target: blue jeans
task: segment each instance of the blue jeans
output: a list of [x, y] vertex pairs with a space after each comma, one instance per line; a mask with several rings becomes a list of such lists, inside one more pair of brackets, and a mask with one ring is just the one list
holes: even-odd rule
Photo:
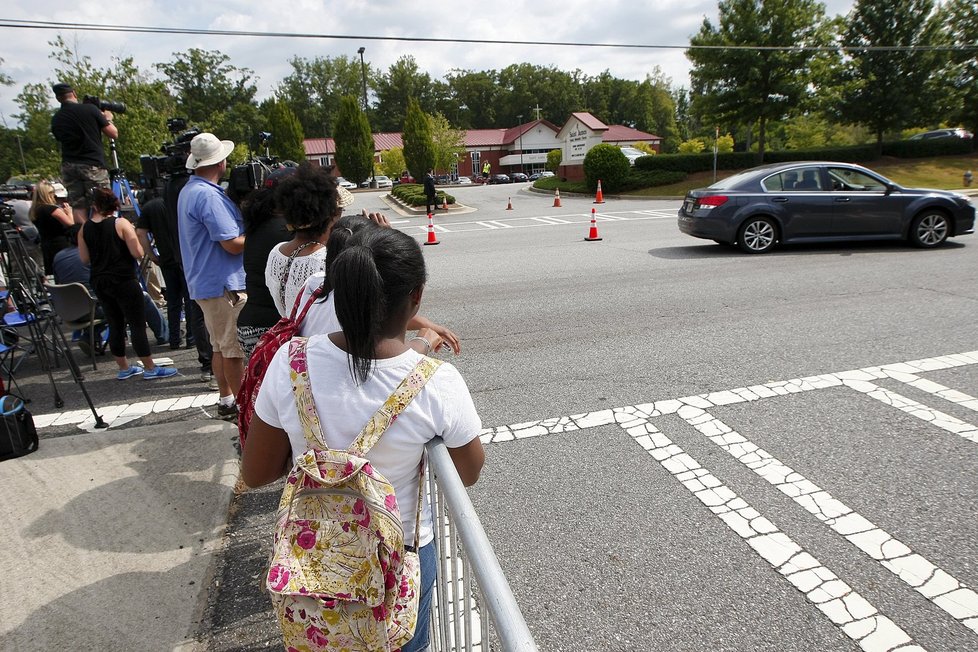
[[418, 617], [414, 637], [405, 645], [401, 648], [401, 652], [422, 652], [429, 647], [432, 595], [437, 572], [437, 561], [434, 541], [420, 548], [419, 553], [421, 569], [421, 582], [422, 592], [419, 600]]

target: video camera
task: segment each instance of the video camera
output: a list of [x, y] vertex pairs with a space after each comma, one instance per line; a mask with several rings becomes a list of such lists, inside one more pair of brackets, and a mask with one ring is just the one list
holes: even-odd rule
[[107, 110], [117, 114], [124, 114], [126, 111], [126, 105], [121, 102], [114, 102], [106, 100], [102, 100], [97, 96], [89, 95], [85, 95], [82, 101], [85, 103], [91, 104], [103, 111]]
[[14, 207], [5, 201], [9, 199], [13, 199], [32, 200], [32, 192], [28, 187], [5, 184], [0, 184], [0, 223], [11, 223], [15, 215], [15, 211]]
[[268, 144], [272, 137], [272, 132], [262, 131], [257, 133], [256, 139], [260, 146], [265, 147], [266, 156], [253, 156], [249, 161], [231, 168], [228, 189], [230, 194], [234, 197], [242, 197], [263, 186], [265, 181], [273, 170], [289, 165], [285, 163], [280, 163], [277, 158], [268, 155]]
[[173, 140], [164, 142], [160, 149], [163, 155], [141, 155], [140, 160], [143, 177], [147, 186], [153, 186], [163, 179], [175, 176], [187, 176], [186, 161], [190, 153], [190, 144], [194, 137], [202, 132], [196, 127], [188, 129], [186, 118], [174, 117], [167, 120], [166, 125], [172, 136]]

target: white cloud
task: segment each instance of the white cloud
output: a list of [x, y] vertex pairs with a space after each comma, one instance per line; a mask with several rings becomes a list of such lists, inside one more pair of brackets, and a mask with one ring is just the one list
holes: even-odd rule
[[[399, 0], [348, 0], [344, 2], [293, 0], [287, 3], [240, 0], [206, 3], [187, 0], [140, 0], [107, 4], [101, 0], [51, 0], [41, 3], [7, 0], [2, 18], [180, 28], [350, 35], [506, 40], [504, 44], [468, 44], [354, 40], [172, 35], [0, 28], [2, 71], [16, 81], [14, 87], [0, 88], [0, 109], [10, 125], [17, 110], [13, 100], [24, 83], [53, 81], [54, 68], [49, 43], [58, 33], [101, 68], [110, 65], [112, 57], [132, 56], [139, 67], [149, 71], [153, 64], [172, 60], [172, 53], [194, 47], [225, 52], [234, 65], [253, 69], [259, 78], [260, 94], [265, 97], [290, 70], [290, 57], [356, 56], [357, 47], [366, 46], [365, 59], [376, 69], [387, 69], [400, 55], [413, 54], [420, 67], [437, 79], [453, 68], [484, 70], [525, 62], [594, 74], [607, 70], [619, 78], [641, 79], [657, 65], [678, 85], [688, 85], [688, 62], [681, 50], [603, 48], [514, 45], [511, 41], [540, 41], [666, 45], [684, 46], [706, 16], [716, 18], [715, 0], [605, 0], [599, 3], [582, 0], [533, 0], [502, 3], [482, 2], [406, 2]], [[849, 12], [853, 0], [828, 0], [829, 14]]]

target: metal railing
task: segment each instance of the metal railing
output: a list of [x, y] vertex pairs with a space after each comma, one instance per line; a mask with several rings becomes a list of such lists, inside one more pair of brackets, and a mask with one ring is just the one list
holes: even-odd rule
[[436, 437], [427, 446], [429, 460], [428, 489], [431, 504], [438, 564], [438, 571], [431, 613], [431, 652], [490, 652], [489, 623], [503, 652], [536, 652], [537, 648], [474, 508], [458, 475], [444, 442]]

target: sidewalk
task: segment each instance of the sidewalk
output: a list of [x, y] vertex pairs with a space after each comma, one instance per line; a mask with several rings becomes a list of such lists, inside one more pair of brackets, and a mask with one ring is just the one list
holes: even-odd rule
[[191, 641], [198, 630], [225, 531], [238, 465], [232, 441], [237, 431], [231, 424], [198, 420], [42, 439], [39, 451], [23, 458], [0, 462], [0, 494], [4, 499], [0, 524], [0, 564], [5, 570], [0, 585], [0, 640], [4, 649], [93, 650], [193, 650], [201, 647]]

